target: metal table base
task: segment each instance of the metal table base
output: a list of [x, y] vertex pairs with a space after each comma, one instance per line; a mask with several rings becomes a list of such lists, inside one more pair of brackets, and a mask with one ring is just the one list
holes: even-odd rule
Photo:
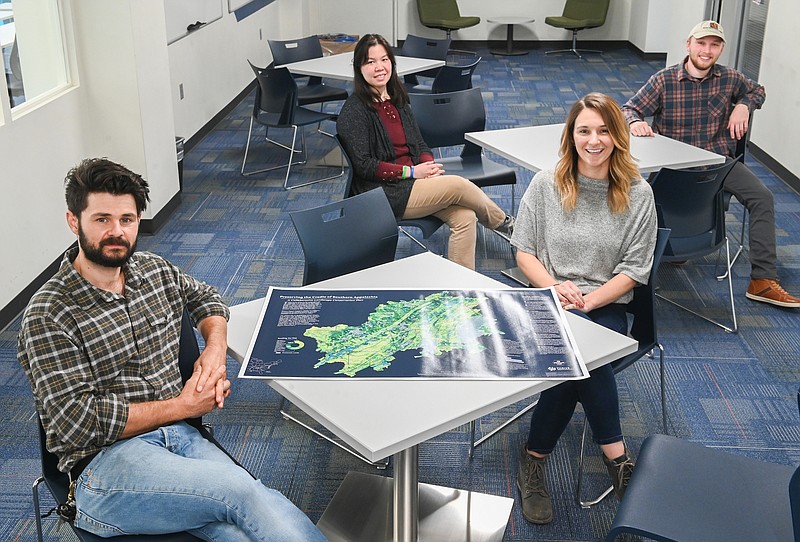
[[395, 478], [349, 471], [317, 525], [330, 542], [427, 542], [447, 540], [469, 540], [473, 542], [501, 542], [513, 504], [513, 499], [439, 486], [418, 483], [418, 448], [414, 447], [394, 455]]

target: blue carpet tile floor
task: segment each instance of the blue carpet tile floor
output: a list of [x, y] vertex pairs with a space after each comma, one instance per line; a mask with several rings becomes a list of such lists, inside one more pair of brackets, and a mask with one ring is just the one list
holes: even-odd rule
[[[752, 302], [744, 298], [749, 276], [747, 251], [732, 270], [740, 332], [732, 335], [662, 302], [658, 306], [659, 331], [665, 350], [670, 434], [766, 461], [800, 464], [800, 421], [795, 396], [800, 379], [798, 313]], [[244, 99], [213, 131], [186, 154], [182, 203], [159, 233], [141, 239], [140, 248], [161, 254], [194, 275], [218, 287], [227, 302], [234, 305], [265, 295], [268, 286], [301, 285], [304, 258], [287, 213], [341, 199], [344, 181], [333, 180], [285, 192], [282, 170], [246, 178], [239, 174], [253, 97]], [[533, 526], [522, 519], [515, 482], [518, 455], [527, 433], [527, 415], [485, 444], [468, 460], [469, 432], [465, 425], [421, 445], [420, 481], [510, 497], [516, 500], [503, 540], [592, 541], [604, 538], [617, 507], [614, 497], [587, 511], [575, 505], [574, 488], [583, 415], [579, 408], [550, 461], [549, 476], [556, 517], [548, 526]], [[283, 492], [316, 522], [348, 471], [379, 472], [282, 418], [278, 412], [279, 397], [265, 382], [236, 380], [238, 363], [228, 362], [235, 389], [224, 409], [208, 416], [220, 441], [267, 485]], [[624, 103], [661, 64], [645, 61], [624, 48], [578, 59], [570, 55], [545, 56], [540, 49], [519, 57], [495, 57], [478, 47], [483, 59], [475, 72], [474, 85], [482, 89], [490, 129], [561, 122], [573, 101], [590, 91], [601, 91]], [[15, 342], [19, 320], [0, 333], [0, 411], [0, 540], [35, 540], [30, 486], [39, 473], [38, 443], [30, 388], [16, 360]], [[647, 435], [661, 431], [658, 363], [644, 358], [618, 376], [624, 434], [634, 455]], [[748, 163], [775, 193], [780, 267], [783, 284], [794, 293], [800, 293], [800, 197], [759, 163], [749, 158]], [[696, 306], [709, 315], [726, 319], [726, 284], [714, 279], [715, 257], [679, 266], [661, 266], [660, 292], [676, 298], [696, 297]], [[514, 262], [507, 242], [490, 233], [478, 239], [478, 271], [511, 285], [499, 272]], [[339, 165], [334, 142], [308, 128], [306, 137], [311, 158], [322, 164]], [[260, 130], [252, 142], [249, 164], [277, 165], [287, 153], [265, 145]], [[609, 483], [596, 446], [591, 446], [586, 492], [598, 492]], [[528, 402], [524, 402], [478, 420], [479, 431], [486, 432]], [[322, 166], [293, 170], [291, 185], [336, 170]], [[75, 540], [66, 528], [58, 532], [53, 517], [44, 520], [47, 540]], [[741, 226], [741, 207], [734, 203], [728, 215], [729, 232], [736, 238]], [[487, 191], [505, 209], [511, 208], [509, 187], [495, 187]], [[401, 236], [397, 258], [420, 250]], [[531, 178], [531, 173], [518, 168], [518, 199]], [[432, 250], [442, 250], [445, 232], [439, 232], [429, 241]]]

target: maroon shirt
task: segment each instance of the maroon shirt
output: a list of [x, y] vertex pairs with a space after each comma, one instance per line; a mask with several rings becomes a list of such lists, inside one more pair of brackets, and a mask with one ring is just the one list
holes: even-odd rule
[[[395, 154], [395, 162], [379, 162], [375, 176], [384, 181], [390, 181], [401, 179], [403, 174], [403, 166], [414, 166], [407, 143], [400, 116], [395, 106], [389, 100], [375, 104], [379, 118], [387, 131], [394, 148]], [[429, 153], [423, 153], [420, 158], [422, 162], [433, 160], [433, 155]]]

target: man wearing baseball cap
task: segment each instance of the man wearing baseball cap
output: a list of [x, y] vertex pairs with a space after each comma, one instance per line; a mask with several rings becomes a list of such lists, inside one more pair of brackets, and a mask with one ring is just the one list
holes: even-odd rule
[[[656, 133], [735, 159], [736, 143], [747, 133], [751, 113], [762, 106], [766, 96], [764, 87], [733, 68], [716, 64], [726, 44], [723, 27], [712, 19], [698, 23], [689, 33], [686, 43], [688, 55], [681, 63], [663, 69], [652, 76], [638, 92], [622, 106], [633, 136], [651, 136]], [[783, 289], [778, 280], [774, 201], [773, 194], [747, 166], [738, 161], [724, 181], [724, 189], [734, 195], [749, 211], [751, 279], [745, 296], [749, 299], [788, 308], [800, 308], [800, 300]], [[652, 127], [643, 119], [653, 116]]]

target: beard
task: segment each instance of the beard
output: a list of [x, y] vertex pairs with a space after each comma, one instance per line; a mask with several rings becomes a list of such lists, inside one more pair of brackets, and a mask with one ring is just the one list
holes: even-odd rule
[[[78, 228], [80, 249], [88, 260], [100, 266], [112, 268], [118, 268], [123, 266], [128, 262], [135, 251], [137, 242], [135, 240], [132, 246], [125, 238], [109, 238], [102, 241], [95, 245], [92, 245], [85, 236], [83, 231], [79, 223]], [[126, 247], [126, 250], [122, 252], [115, 252], [114, 255], [108, 256], [103, 252], [103, 248], [108, 245], [121, 245]]]
[[702, 72], [711, 69], [714, 65], [716, 63], [716, 59], [708, 61], [702, 61], [699, 57], [695, 59], [690, 54], [689, 58], [689, 62], [693, 65], [695, 69]]

